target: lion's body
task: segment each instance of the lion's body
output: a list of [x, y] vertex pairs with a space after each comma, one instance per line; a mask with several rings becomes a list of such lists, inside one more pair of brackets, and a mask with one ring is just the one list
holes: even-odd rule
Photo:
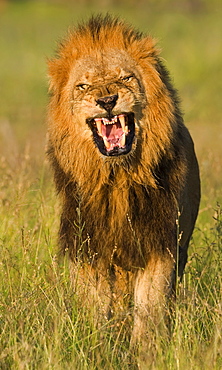
[[[169, 77], [159, 58], [153, 40], [138, 33], [117, 19], [96, 17], [90, 20], [89, 24], [81, 26], [72, 33], [60, 49], [57, 58], [49, 63], [52, 95], [49, 110], [49, 130], [48, 153], [54, 172], [57, 189], [62, 197], [63, 212], [61, 217], [60, 242], [63, 251], [68, 251], [74, 266], [80, 263], [82, 271], [91, 271], [100, 296], [106, 291], [109, 306], [115, 306], [114, 297], [134, 292], [135, 320], [133, 335], [137, 340], [146, 329], [145, 321], [151, 312], [155, 316], [156, 307], [170, 292], [173, 285], [179, 244], [180, 248], [179, 275], [181, 276], [186, 262], [188, 245], [194, 226], [198, 211], [200, 192], [198, 167], [191, 138], [183, 122], [178, 103], [177, 95], [171, 84]], [[130, 292], [127, 292], [126, 274], [131, 275]], [[89, 275], [82, 273], [82, 281]], [[98, 284], [100, 277], [105, 283]], [[111, 108], [106, 104], [111, 101]]]

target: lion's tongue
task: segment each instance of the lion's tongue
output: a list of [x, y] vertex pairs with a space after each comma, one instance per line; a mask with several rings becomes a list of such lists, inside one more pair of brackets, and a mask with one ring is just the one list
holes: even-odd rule
[[112, 150], [116, 147], [124, 147], [125, 145], [125, 133], [124, 133], [120, 124], [116, 123], [117, 124], [102, 125], [102, 134], [103, 138], [107, 151], [111, 151]]

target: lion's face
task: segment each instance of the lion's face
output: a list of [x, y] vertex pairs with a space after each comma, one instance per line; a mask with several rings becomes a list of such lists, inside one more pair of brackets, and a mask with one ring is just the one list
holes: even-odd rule
[[109, 53], [96, 51], [95, 55], [91, 55], [77, 60], [70, 75], [68, 85], [71, 92], [71, 98], [72, 112], [75, 122], [78, 121], [82, 131], [85, 132], [87, 127], [90, 131], [94, 141], [100, 152], [105, 156], [117, 156], [126, 154], [136, 147], [136, 134], [139, 129], [139, 119], [141, 119], [145, 99], [144, 88], [141, 81], [141, 77], [135, 65], [135, 62], [126, 54], [117, 50], [109, 49]]

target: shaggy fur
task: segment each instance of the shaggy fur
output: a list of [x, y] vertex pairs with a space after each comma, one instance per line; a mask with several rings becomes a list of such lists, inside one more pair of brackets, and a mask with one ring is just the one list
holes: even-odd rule
[[[91, 289], [96, 291], [100, 300], [107, 303], [106, 308], [112, 311], [125, 294], [134, 294], [134, 321], [133, 340], [137, 341], [147, 330], [147, 321], [149, 316], [156, 322], [160, 320], [159, 307], [165, 304], [164, 296], [170, 295], [175, 278], [174, 272], [177, 267], [181, 278], [187, 258], [187, 249], [197, 216], [200, 194], [199, 176], [198, 167], [190, 134], [184, 125], [178, 102], [177, 94], [171, 83], [167, 70], [163, 65], [153, 39], [138, 32], [120, 20], [109, 16], [103, 17], [97, 16], [73, 30], [59, 48], [57, 57], [49, 62], [51, 100], [49, 108], [48, 131], [48, 154], [54, 173], [56, 187], [62, 198], [62, 209], [60, 232], [60, 244], [64, 253], [68, 251], [74, 267], [74, 274], [77, 263], [81, 264], [80, 284], [90, 278]], [[128, 129], [126, 136], [126, 144], [106, 144], [107, 139], [98, 134], [97, 122], [107, 119], [111, 128], [111, 117], [117, 117], [118, 125], [122, 114], [125, 118]], [[111, 100], [117, 99], [110, 108], [103, 108], [107, 98]], [[125, 283], [130, 275], [130, 284]], [[120, 141], [124, 134], [120, 128], [121, 137]], [[179, 266], [175, 263], [179, 258]]]

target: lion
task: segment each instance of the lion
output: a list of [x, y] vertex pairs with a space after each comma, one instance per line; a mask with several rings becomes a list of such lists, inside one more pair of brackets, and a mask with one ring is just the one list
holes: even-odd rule
[[145, 338], [149, 338], [150, 326], [158, 327], [164, 319], [168, 301], [175, 296], [175, 285], [177, 274], [181, 280], [187, 259], [187, 250], [197, 217], [200, 199], [200, 183], [198, 165], [191, 136], [183, 122], [178, 95], [172, 84], [169, 74], [161, 59], [154, 39], [141, 33], [117, 17], [97, 15], [72, 30], [60, 46], [56, 57], [48, 62], [51, 92], [48, 115], [48, 137], [47, 152], [53, 170], [56, 187], [61, 197], [62, 210], [59, 237], [59, 241], [62, 252], [70, 257], [73, 279], [78, 287], [86, 289], [86, 300], [92, 292], [93, 303], [98, 304], [103, 315], [109, 319], [114, 312], [127, 312], [127, 307], [133, 304], [133, 326], [131, 338], [132, 343], [138, 343]]

